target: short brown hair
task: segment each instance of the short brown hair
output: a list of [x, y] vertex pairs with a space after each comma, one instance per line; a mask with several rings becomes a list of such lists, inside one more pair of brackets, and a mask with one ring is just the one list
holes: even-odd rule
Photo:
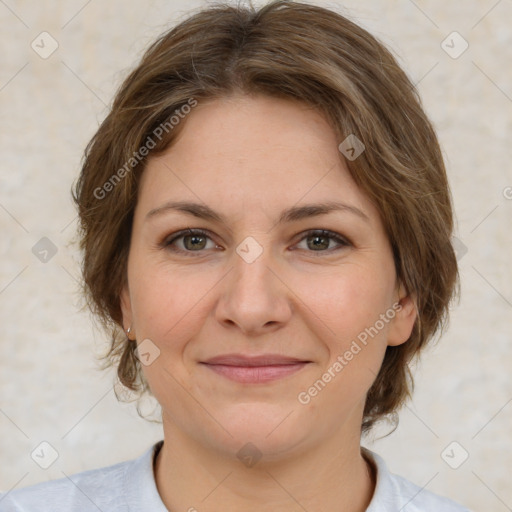
[[[341, 143], [349, 135], [356, 135], [366, 148], [358, 158], [345, 160], [353, 179], [379, 210], [393, 250], [398, 281], [415, 297], [418, 316], [410, 338], [403, 345], [387, 347], [382, 367], [367, 395], [362, 426], [363, 431], [369, 430], [375, 421], [396, 410], [410, 395], [413, 383], [408, 364], [430, 339], [446, 325], [449, 303], [458, 285], [457, 263], [451, 240], [453, 225], [452, 202], [443, 160], [435, 132], [423, 109], [416, 89], [390, 52], [375, 37], [342, 15], [318, 6], [286, 0], [276, 0], [257, 10], [252, 6], [217, 4], [195, 13], [157, 39], [149, 48], [118, 90], [110, 112], [86, 148], [82, 170], [74, 192], [81, 223], [81, 246], [84, 256], [82, 269], [87, 302], [112, 336], [106, 365], [116, 365], [120, 382], [134, 391], [148, 391], [135, 353], [136, 343], [127, 339], [122, 328], [120, 294], [126, 280], [132, 220], [137, 198], [138, 184], [149, 155], [140, 151], [151, 137], [153, 143], [152, 154], [156, 155], [170, 146], [186, 120], [172, 127], [169, 121], [194, 101], [214, 100], [237, 92], [295, 99], [314, 107], [326, 116]], [[160, 126], [168, 126], [164, 133], [154, 136]]]

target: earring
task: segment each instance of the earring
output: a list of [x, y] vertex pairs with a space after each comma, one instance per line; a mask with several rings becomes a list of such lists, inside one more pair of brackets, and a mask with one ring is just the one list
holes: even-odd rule
[[127, 335], [129, 335], [131, 331], [131, 325], [126, 331]]

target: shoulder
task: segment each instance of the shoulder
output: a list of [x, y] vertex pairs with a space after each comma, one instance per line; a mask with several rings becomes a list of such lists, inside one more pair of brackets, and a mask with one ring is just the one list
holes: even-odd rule
[[388, 512], [399, 510], [403, 510], [403, 512], [428, 512], [434, 510], [437, 512], [471, 512], [467, 508], [447, 498], [431, 492], [398, 475], [390, 473], [384, 460], [377, 454], [367, 449], [363, 448], [363, 454], [372, 460], [377, 469], [377, 483], [373, 498], [366, 512]]
[[56, 480], [38, 484], [0, 495], [0, 512], [23, 512], [42, 511], [62, 512], [87, 511], [110, 510], [117, 512], [128, 510], [123, 499], [122, 487], [125, 475], [131, 462], [124, 462], [109, 467], [87, 471]]
[[146, 492], [155, 494], [156, 490], [151, 469], [155, 445], [142, 456], [136, 459], [119, 463], [108, 467], [86, 471], [59, 479], [0, 494], [0, 512], [97, 512], [101, 510], [112, 512], [128, 512], [133, 504], [134, 489], [132, 483], [136, 482], [140, 492], [141, 484], [148, 483]]
[[398, 475], [390, 474], [392, 479], [397, 493], [403, 500], [404, 512], [424, 512], [432, 510], [436, 510], [436, 512], [471, 512], [467, 508], [459, 504], [448, 498], [438, 495], [427, 490]]

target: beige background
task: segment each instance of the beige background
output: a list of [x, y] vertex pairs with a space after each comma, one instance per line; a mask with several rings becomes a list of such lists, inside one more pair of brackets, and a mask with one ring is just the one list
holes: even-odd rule
[[[69, 190], [78, 173], [82, 151], [104, 116], [117, 86], [153, 38], [193, 8], [207, 4], [199, 1], [16, 1], [0, 2], [1, 49], [0, 84], [1, 147], [0, 176], [0, 490], [4, 491], [137, 457], [162, 435], [160, 428], [138, 418], [133, 405], [118, 405], [112, 390], [113, 374], [97, 371], [94, 358], [105, 342], [105, 336], [93, 327], [89, 315], [79, 310], [77, 250], [72, 242], [77, 222]], [[450, 176], [458, 220], [457, 236], [468, 251], [461, 257], [462, 301], [453, 307], [451, 326], [441, 342], [428, 352], [417, 370], [415, 398], [401, 413], [400, 427], [389, 437], [365, 444], [386, 458], [390, 469], [433, 491], [447, 495], [476, 510], [499, 511], [512, 510], [510, 471], [512, 464], [512, 272], [510, 267], [512, 206], [511, 144], [512, 140], [512, 1], [397, 0], [393, 1], [316, 2], [346, 12], [395, 50], [412, 79], [418, 83], [424, 104], [439, 133]], [[43, 471], [29, 455], [44, 440], [55, 448], [60, 456], [50, 468]], [[48, 31], [60, 46], [48, 59], [42, 59], [29, 45], [43, 31]], [[457, 60], [449, 56], [440, 45], [453, 30], [459, 32], [470, 46]], [[58, 251], [46, 264], [35, 257], [31, 249], [43, 237], [48, 237]], [[470, 457], [457, 469], [450, 468], [440, 455], [453, 440], [461, 445], [447, 451], [454, 464], [466, 449]]]

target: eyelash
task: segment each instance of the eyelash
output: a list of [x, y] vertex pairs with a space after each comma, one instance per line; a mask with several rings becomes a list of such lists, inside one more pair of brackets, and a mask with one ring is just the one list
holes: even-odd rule
[[[165, 238], [160, 245], [174, 253], [180, 253], [189, 256], [194, 257], [194, 253], [200, 253], [205, 251], [205, 249], [196, 251], [178, 249], [172, 246], [176, 241], [186, 236], [198, 236], [205, 237], [213, 241], [208, 232], [200, 229], [189, 229], [177, 232]], [[335, 232], [329, 230], [313, 229], [305, 232], [298, 243], [299, 243], [311, 236], [321, 236], [326, 237], [340, 244], [340, 247], [333, 249], [329, 249], [317, 251], [306, 251], [312, 253], [326, 253], [330, 254], [333, 250], [336, 251], [344, 247], [352, 246], [352, 243], [346, 238], [341, 236]]]

